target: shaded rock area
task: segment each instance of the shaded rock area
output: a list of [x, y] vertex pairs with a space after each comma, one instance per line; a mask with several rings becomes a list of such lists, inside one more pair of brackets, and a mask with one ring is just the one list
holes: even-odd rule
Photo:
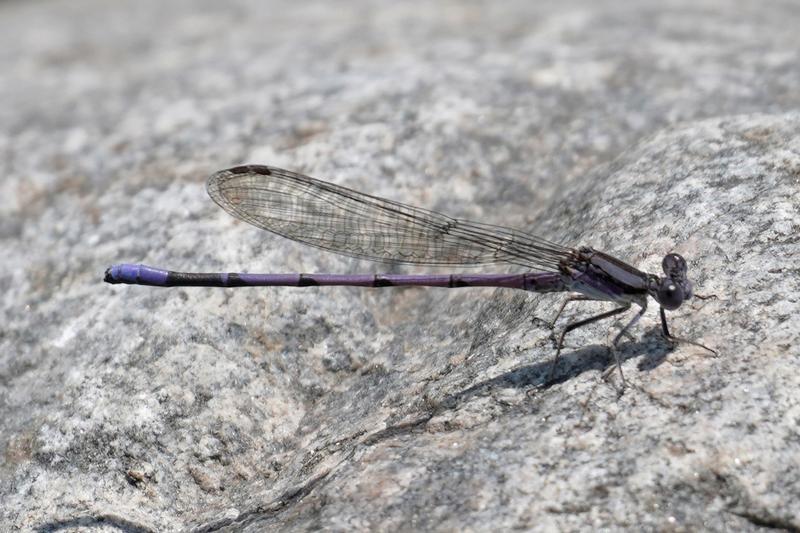
[[[543, 530], [800, 530], [800, 298], [800, 50], [797, 39], [800, 12], [794, 3], [648, 1], [472, 2], [104, 2], [0, 2], [0, 471], [0, 529], [52, 531]], [[419, 272], [357, 261], [309, 249], [235, 221], [205, 197], [204, 182], [209, 173], [244, 162], [283, 166], [368, 192], [462, 217], [521, 228], [570, 245], [593, 245], [654, 274], [671, 250], [686, 256], [697, 293], [716, 298], [693, 299], [669, 315], [673, 333], [714, 347], [720, 356], [662, 340], [655, 304], [619, 350], [629, 387], [619, 396], [619, 377], [599, 378], [610, 362], [607, 344], [628, 316], [570, 332], [553, 383], [543, 386], [555, 347], [549, 323], [564, 296], [485, 289], [440, 290], [331, 288], [269, 289], [154, 288], [104, 285], [101, 273], [113, 262], [141, 262], [184, 271]], [[559, 325], [611, 308], [609, 303], [568, 306]]]

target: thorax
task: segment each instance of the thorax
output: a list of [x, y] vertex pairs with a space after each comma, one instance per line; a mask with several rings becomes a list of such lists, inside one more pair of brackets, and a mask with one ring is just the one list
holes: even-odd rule
[[588, 247], [581, 247], [567, 258], [562, 260], [559, 266], [559, 271], [564, 282], [570, 290], [581, 293], [594, 299], [612, 301], [620, 303], [635, 303], [642, 305], [646, 302], [648, 282], [651, 276], [612, 256]]

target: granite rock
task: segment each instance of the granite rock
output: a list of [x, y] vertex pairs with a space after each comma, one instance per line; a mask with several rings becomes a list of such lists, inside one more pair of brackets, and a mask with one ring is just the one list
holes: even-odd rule
[[[800, 529], [800, 321], [800, 91], [797, 31], [800, 14], [792, 4], [719, 1], [403, 2], [102, 2], [0, 2], [0, 272], [0, 524], [3, 530], [215, 531], [220, 530], [699, 530]], [[519, 227], [565, 243], [593, 245], [654, 273], [670, 250], [684, 255], [700, 295], [669, 315], [673, 333], [714, 347], [717, 357], [688, 345], [671, 346], [661, 338], [656, 305], [619, 349], [629, 387], [619, 396], [617, 375], [603, 382], [609, 337], [625, 318], [571, 332], [553, 383], [544, 382], [554, 351], [550, 321], [562, 297], [501, 290], [218, 289], [109, 286], [101, 282], [103, 270], [113, 262], [142, 262], [179, 270], [372, 272], [387, 268], [311, 250], [234, 221], [205, 197], [204, 180], [213, 171], [244, 162], [280, 165], [386, 197], [473, 219]], [[609, 306], [593, 303], [568, 308], [560, 325]]]

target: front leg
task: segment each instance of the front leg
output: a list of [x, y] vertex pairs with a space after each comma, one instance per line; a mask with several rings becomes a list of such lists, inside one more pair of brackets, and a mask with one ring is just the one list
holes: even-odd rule
[[665, 338], [669, 341], [675, 343], [684, 343], [696, 346], [704, 349], [710, 352], [716, 356], [718, 353], [714, 350], [704, 345], [697, 342], [682, 338], [671, 335], [668, 328], [664, 309], [662, 306], [660, 309], [660, 313], [662, 325], [662, 333]]

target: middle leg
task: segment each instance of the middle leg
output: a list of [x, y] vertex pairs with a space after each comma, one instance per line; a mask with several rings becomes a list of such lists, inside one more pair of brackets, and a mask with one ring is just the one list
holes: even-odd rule
[[618, 369], [621, 378], [622, 390], [627, 386], [621, 366], [621, 362], [616, 348], [619, 341], [641, 318], [646, 311], [647, 307], [646, 302], [645, 303], [632, 319], [623, 327], [613, 340], [610, 347], [616, 365], [610, 367], [604, 371], [602, 376], [605, 380], [610, 374], [614, 368]]
[[569, 324], [565, 327], [560, 336], [557, 345], [557, 350], [549, 371], [545, 384], [550, 383], [552, 380], [560, 353], [563, 347], [564, 338], [567, 333], [581, 327], [589, 324], [624, 312], [630, 309], [630, 304], [628, 304], [618, 308], [578, 321]]

